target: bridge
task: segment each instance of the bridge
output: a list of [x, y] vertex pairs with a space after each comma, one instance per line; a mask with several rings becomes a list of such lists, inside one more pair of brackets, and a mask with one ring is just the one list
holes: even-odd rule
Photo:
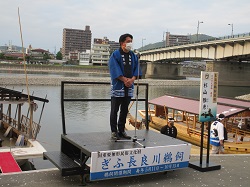
[[190, 61], [206, 61], [206, 71], [216, 71], [220, 73], [219, 84], [222, 85], [233, 85], [250, 86], [249, 76], [250, 74], [250, 33], [239, 35], [234, 35], [234, 37], [227, 37], [211, 40], [209, 40], [172, 46], [157, 48], [148, 50], [140, 51], [140, 62], [145, 62], [148, 64], [144, 68], [146, 78], [155, 78], [180, 79], [184, 78], [182, 66], [179, 62]]

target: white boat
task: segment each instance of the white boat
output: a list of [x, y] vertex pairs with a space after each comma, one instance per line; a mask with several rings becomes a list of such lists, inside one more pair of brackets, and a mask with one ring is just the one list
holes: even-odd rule
[[[29, 159], [43, 157], [43, 152], [46, 152], [45, 148], [36, 139], [41, 127], [40, 122], [45, 103], [50, 102], [46, 99], [40, 98], [41, 97], [29, 96], [21, 92], [1, 87], [0, 88], [0, 155], [9, 151], [16, 161], [20, 164]], [[33, 121], [34, 113], [38, 108], [37, 102], [42, 103], [40, 118], [38, 123]], [[21, 114], [25, 112], [21, 110], [26, 107], [28, 111], [26, 115]]]

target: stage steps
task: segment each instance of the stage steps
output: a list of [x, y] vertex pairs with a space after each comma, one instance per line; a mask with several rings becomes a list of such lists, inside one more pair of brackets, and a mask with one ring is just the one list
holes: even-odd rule
[[44, 152], [43, 156], [45, 160], [46, 159], [50, 160], [61, 172], [62, 176], [79, 175], [82, 173], [82, 167], [72, 159], [62, 152], [60, 151], [52, 151], [50, 152]]

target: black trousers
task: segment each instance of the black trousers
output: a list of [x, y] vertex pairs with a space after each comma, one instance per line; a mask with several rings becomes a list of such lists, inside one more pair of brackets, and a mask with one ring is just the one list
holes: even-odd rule
[[[110, 119], [110, 123], [111, 131], [114, 132], [124, 132], [125, 127], [126, 119], [128, 112], [128, 107], [131, 100], [131, 97], [111, 97], [111, 106]], [[120, 108], [119, 119], [117, 122], [117, 114], [119, 110]]]

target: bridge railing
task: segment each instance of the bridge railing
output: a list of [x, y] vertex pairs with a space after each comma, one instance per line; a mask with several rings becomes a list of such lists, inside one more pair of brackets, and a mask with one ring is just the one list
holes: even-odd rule
[[[213, 41], [225, 39], [236, 38], [245, 37], [250, 36], [250, 32], [246, 32], [248, 33], [244, 33], [233, 35], [228, 35], [220, 37], [216, 37], [209, 39], [200, 40], [191, 42], [181, 42], [177, 44], [169, 45], [165, 47], [165, 45], [160, 47], [158, 47], [147, 49], [147, 48], [145, 45], [143, 50], [139, 50], [140, 52], [145, 51], [159, 49], [168, 47], [172, 47], [177, 46], [184, 45], [197, 43], [209, 41]], [[164, 42], [163, 43], [164, 45]]]

